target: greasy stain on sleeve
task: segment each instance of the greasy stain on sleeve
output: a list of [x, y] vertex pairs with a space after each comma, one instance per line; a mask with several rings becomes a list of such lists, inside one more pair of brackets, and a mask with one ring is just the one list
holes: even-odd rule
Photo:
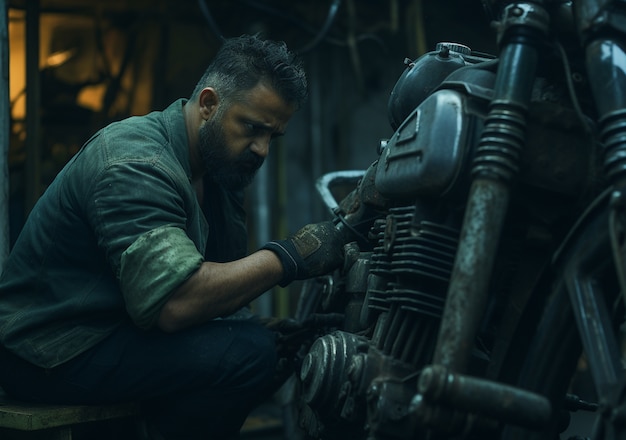
[[153, 326], [158, 318], [161, 309], [176, 289], [194, 273], [202, 264], [203, 258], [193, 242], [181, 228], [170, 226], [162, 226], [146, 233], [139, 237], [121, 256], [120, 284], [126, 305], [127, 312], [138, 327], [147, 329]]

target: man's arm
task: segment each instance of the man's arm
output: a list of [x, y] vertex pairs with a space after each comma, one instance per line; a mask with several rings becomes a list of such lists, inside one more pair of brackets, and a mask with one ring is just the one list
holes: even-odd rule
[[306, 225], [288, 239], [269, 242], [260, 250], [242, 259], [227, 263], [203, 262], [190, 278], [177, 288], [161, 309], [156, 323], [162, 330], [172, 332], [217, 317], [227, 315], [237, 310], [276, 284], [284, 286], [294, 280], [314, 277], [330, 272], [344, 263], [344, 245], [350, 241], [349, 231], [342, 227], [336, 227], [331, 220], [319, 223]]
[[218, 317], [227, 315], [236, 311], [278, 283], [283, 278], [283, 269], [280, 261], [276, 254], [268, 250], [260, 250], [242, 259], [226, 263], [203, 262], [199, 269], [175, 291], [162, 308], [157, 323], [159, 328], [167, 332], [174, 332], [199, 323]]

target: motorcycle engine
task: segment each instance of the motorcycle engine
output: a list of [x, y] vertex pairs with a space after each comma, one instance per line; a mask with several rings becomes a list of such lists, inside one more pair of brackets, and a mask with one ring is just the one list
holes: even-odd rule
[[[395, 202], [385, 215], [377, 219], [369, 231], [370, 249], [361, 251], [360, 257], [346, 274], [338, 275], [325, 287], [322, 312], [340, 312], [346, 315], [344, 327], [317, 339], [306, 354], [300, 373], [300, 423], [311, 438], [413, 438], [420, 427], [420, 417], [416, 415], [416, 389], [420, 370], [431, 361], [455, 256], [471, 177], [472, 162], [492, 97], [498, 62], [493, 56], [473, 53], [467, 46], [441, 42], [434, 51], [408, 63], [391, 94], [388, 107], [389, 121], [395, 131], [380, 154], [375, 175], [376, 191]], [[522, 246], [550, 246], [558, 224], [593, 185], [595, 164], [588, 163], [590, 145], [567, 101], [567, 94], [547, 79], [537, 82], [528, 123], [528, 147], [524, 153], [520, 175], [520, 204], [514, 207], [501, 244], [504, 256], [495, 272], [504, 280], [520, 258]], [[488, 363], [495, 324], [486, 323], [474, 351], [472, 368], [482, 372]], [[497, 292], [490, 307], [497, 321], [498, 298], [505, 297], [510, 286], [496, 281], [492, 287]], [[458, 429], [449, 416], [442, 425]]]

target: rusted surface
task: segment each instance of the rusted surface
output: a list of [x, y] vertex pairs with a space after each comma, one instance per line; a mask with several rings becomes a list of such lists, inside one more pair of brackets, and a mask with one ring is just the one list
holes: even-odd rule
[[486, 302], [489, 281], [499, 237], [509, 200], [508, 188], [500, 182], [478, 179], [473, 183], [465, 218], [463, 228], [439, 334], [434, 363], [444, 365], [453, 371], [464, 372], [474, 341], [474, 336]]
[[438, 403], [471, 412], [497, 420], [537, 428], [543, 427], [549, 422], [552, 412], [551, 404], [547, 398], [538, 394], [519, 388], [483, 379], [449, 372], [445, 367], [435, 365], [425, 368], [420, 377], [418, 388], [424, 399], [434, 403]]

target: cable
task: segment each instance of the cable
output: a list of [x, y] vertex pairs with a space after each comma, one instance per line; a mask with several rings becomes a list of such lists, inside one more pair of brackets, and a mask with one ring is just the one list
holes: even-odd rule
[[333, 0], [329, 8], [328, 14], [324, 24], [318, 33], [311, 42], [296, 51], [299, 54], [303, 54], [312, 50], [323, 40], [330, 29], [336, 17], [338, 10], [341, 5], [341, 0]]
[[578, 100], [572, 79], [572, 75], [566, 52], [562, 45], [557, 41], [555, 41], [555, 45], [560, 54], [565, 74], [565, 79], [575, 113], [576, 113], [586, 133], [592, 135], [593, 133], [593, 128], [589, 120], [585, 116], [579, 104]]
[[213, 18], [207, 5], [204, 0], [198, 0], [198, 4], [201, 11], [204, 16], [211, 31], [213, 32], [220, 42], [224, 42], [226, 38], [224, 36], [221, 32], [217, 24]]

